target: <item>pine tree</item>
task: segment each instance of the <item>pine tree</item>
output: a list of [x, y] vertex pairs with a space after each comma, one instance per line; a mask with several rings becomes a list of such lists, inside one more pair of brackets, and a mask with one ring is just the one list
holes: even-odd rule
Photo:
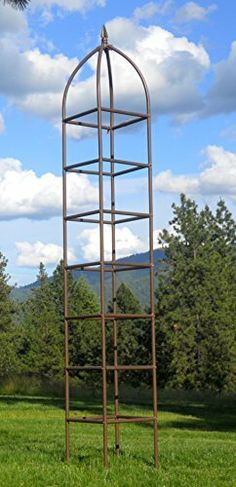
[[22, 343], [20, 352], [23, 370], [31, 374], [35, 374], [42, 378], [50, 378], [62, 377], [63, 369], [63, 336], [60, 330], [60, 325], [58, 321], [58, 316], [51, 287], [48, 278], [45, 267], [41, 262], [37, 278], [39, 282], [39, 288], [33, 289], [30, 297], [24, 305], [23, 322]]
[[[147, 324], [141, 320], [134, 319], [136, 320], [117, 320], [117, 340], [118, 360], [119, 364], [136, 365], [144, 364], [148, 363], [150, 351], [146, 347], [146, 340], [148, 335]], [[138, 300], [127, 285], [123, 283], [121, 283], [117, 290], [116, 296], [117, 312], [123, 314], [138, 314], [142, 313], [142, 308]], [[127, 372], [120, 376], [121, 381], [128, 382], [134, 386], [140, 385], [140, 382], [146, 381], [146, 374], [134, 372]], [[113, 350], [112, 331], [110, 326], [109, 345], [109, 352], [108, 356], [110, 363], [114, 363]], [[112, 312], [113, 308], [111, 302], [109, 305], [109, 311]]]
[[165, 248], [166, 257], [158, 291], [157, 321], [159, 374], [162, 382], [174, 387], [195, 387], [202, 388], [207, 387], [220, 390], [231, 388], [234, 381], [233, 361], [234, 353], [233, 346], [235, 335], [235, 285], [236, 281], [235, 264], [235, 224], [229, 212], [221, 200], [218, 204], [215, 216], [207, 206], [199, 212], [196, 203], [182, 195], [180, 205], [173, 205], [174, 217], [170, 223], [174, 233], [163, 231], [160, 241]]
[[[58, 321], [60, 324], [60, 329], [62, 334], [64, 334], [64, 265], [63, 260], [61, 260], [54, 271], [52, 277], [50, 284], [53, 298], [58, 316]], [[71, 298], [71, 294], [73, 286], [73, 278], [71, 272], [67, 272], [68, 288], [68, 299], [70, 304], [72, 302]]]
[[[71, 365], [101, 365], [101, 324], [100, 320], [94, 320], [84, 319], [82, 320], [74, 320], [69, 322], [69, 361]], [[86, 315], [99, 313], [99, 304], [97, 296], [83, 277], [77, 280], [74, 280], [71, 286], [69, 303], [70, 313], [71, 316]], [[81, 379], [87, 382], [100, 381], [101, 377], [100, 373], [92, 375], [91, 372], [82, 372], [77, 374]]]
[[0, 347], [1, 351], [0, 358], [0, 375], [5, 377], [12, 374], [16, 372], [18, 366], [15, 343], [14, 340], [14, 329], [13, 318], [14, 308], [10, 296], [11, 291], [11, 287], [8, 283], [9, 279], [9, 275], [6, 273], [7, 261], [1, 252], [0, 255]]

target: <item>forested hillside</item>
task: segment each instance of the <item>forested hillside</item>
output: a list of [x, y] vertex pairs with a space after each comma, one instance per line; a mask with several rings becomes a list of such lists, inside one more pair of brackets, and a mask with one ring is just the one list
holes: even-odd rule
[[[118, 274], [117, 279], [119, 285], [123, 281], [128, 286], [137, 297], [141, 304], [144, 306], [148, 299], [148, 283], [149, 275], [146, 270], [138, 270], [134, 272], [136, 273], [127, 271], [122, 273], [122, 278]], [[37, 279], [36, 281], [26, 286], [16, 287], [12, 289], [11, 294], [12, 298], [22, 302], [28, 298], [32, 290], [40, 286], [40, 283]], [[139, 263], [148, 262], [149, 255], [146, 251], [145, 253], [135, 254], [118, 260], [119, 263]], [[92, 273], [86, 272], [86, 280], [93, 290], [98, 294], [99, 290], [99, 275], [96, 273]], [[158, 269], [160, 262], [164, 257], [164, 252], [160, 249], [155, 249], [154, 251], [155, 279], [155, 284], [157, 287]], [[106, 284], [107, 294], [110, 299], [111, 293], [111, 278], [108, 273], [106, 276]], [[78, 280], [81, 277], [85, 277], [85, 273], [81, 271], [73, 272], [73, 277]], [[52, 277], [49, 277], [49, 281], [51, 281]]]
[[[235, 389], [236, 370], [235, 366], [236, 346], [236, 224], [223, 201], [219, 201], [214, 214], [207, 206], [200, 211], [195, 203], [181, 194], [180, 205], [173, 205], [173, 218], [170, 224], [171, 231], [163, 230], [160, 240], [162, 251], [156, 251], [155, 255], [157, 287], [156, 292], [156, 321], [158, 376], [159, 386], [183, 389], [206, 389], [231, 391]], [[59, 264], [49, 279], [44, 264], [40, 264], [36, 282], [23, 302], [12, 299], [12, 290], [8, 283], [6, 258], [0, 253], [0, 343], [1, 347], [0, 366], [1, 380], [20, 375], [32, 376], [44, 380], [63, 379], [63, 261]], [[148, 322], [127, 320], [118, 322], [118, 336], [119, 364], [148, 363], [150, 359], [150, 327]], [[101, 332], [99, 323], [88, 320], [75, 320], [70, 326], [70, 365], [101, 364]], [[130, 271], [129, 276], [118, 283], [117, 306], [121, 313], [138, 313], [148, 309], [148, 284], [140, 274], [133, 280]], [[99, 302], [95, 283], [77, 274], [69, 274], [70, 315], [99, 312]], [[120, 378], [132, 385], [149, 384], [151, 375], [130, 372]], [[112, 323], [107, 323], [108, 361], [113, 362], [112, 335]], [[92, 377], [90, 373], [79, 373], [75, 379], [88, 383], [92, 380], [100, 381], [99, 373]], [[127, 259], [144, 261], [147, 257], [144, 253]], [[107, 295], [107, 308], [111, 307], [109, 291]], [[111, 283], [108, 279], [105, 286], [109, 289]]]

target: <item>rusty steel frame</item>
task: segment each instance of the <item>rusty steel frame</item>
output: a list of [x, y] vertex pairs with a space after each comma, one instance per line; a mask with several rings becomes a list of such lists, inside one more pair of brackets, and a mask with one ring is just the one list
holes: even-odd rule
[[[65, 418], [66, 460], [69, 461], [70, 455], [69, 422], [86, 423], [101, 423], [103, 427], [103, 452], [104, 466], [108, 467], [108, 424], [115, 424], [115, 450], [118, 455], [120, 451], [120, 423], [138, 423], [149, 422], [153, 423], [154, 439], [154, 465], [158, 466], [157, 394], [156, 351], [155, 328], [154, 293], [153, 222], [152, 158], [151, 143], [151, 120], [150, 97], [145, 79], [136, 64], [124, 53], [109, 43], [106, 29], [104, 26], [101, 33], [101, 44], [89, 53], [78, 65], [72, 73], [65, 87], [62, 105], [62, 151], [63, 173], [63, 247], [64, 269], [64, 311], [65, 335]], [[152, 386], [153, 416], [123, 416], [119, 414], [119, 374], [120, 370], [148, 370], [152, 372]], [[152, 363], [144, 365], [123, 365], [118, 363], [117, 321], [126, 319], [133, 320], [140, 319], [148, 320], [151, 325], [151, 335]], [[102, 416], [92, 417], [70, 417], [70, 403], [69, 380], [70, 371], [78, 370], [99, 370], [102, 374], [102, 400], [103, 412]], [[70, 366], [69, 361], [69, 323], [73, 320], [84, 320], [87, 319], [99, 320], [101, 324], [102, 336], [102, 366]], [[144, 92], [146, 105], [146, 112], [142, 113], [114, 108], [114, 98], [112, 69], [110, 57], [111, 50], [126, 60], [135, 70], [141, 81]], [[150, 313], [118, 313], [116, 301], [116, 272], [138, 269], [148, 269], [150, 278]], [[100, 313], [87, 315], [69, 316], [68, 311], [68, 271], [76, 269], [99, 272], [100, 278]], [[149, 225], [149, 262], [141, 264], [121, 263], [116, 261], [116, 244], [115, 233], [117, 224], [134, 221], [147, 218]], [[99, 224], [100, 244], [100, 261], [68, 265], [68, 248], [67, 225], [68, 221], [95, 223]], [[148, 213], [115, 210], [115, 179], [121, 175], [144, 169], [148, 171], [148, 187], [149, 209]], [[67, 117], [66, 112], [67, 95], [73, 79], [85, 63], [97, 53], [96, 85], [97, 107]], [[99, 180], [99, 209], [71, 215], [67, 215], [67, 175], [70, 171], [78, 174], [97, 175]], [[146, 122], [147, 152], [147, 164], [132, 161], [115, 158], [115, 131], [139, 122]], [[97, 130], [98, 150], [98, 158], [67, 165], [67, 137], [66, 128], [68, 124], [93, 128]], [[101, 63], [105, 53], [109, 87], [109, 107], [102, 106], [101, 93]], [[114, 371], [114, 415], [107, 415], [107, 371]], [[106, 325], [108, 321], [113, 323], [113, 339], [114, 365], [107, 364], [106, 349]], [[105, 272], [110, 272], [112, 277], [112, 299], [113, 307], [112, 312], [108, 313], [105, 306]], [[104, 254], [104, 224], [111, 224], [112, 261], [106, 261]], [[111, 201], [111, 209], [104, 208], [104, 177], [110, 178]], [[103, 129], [109, 133], [110, 157], [103, 157]], [[92, 113], [96, 114], [96, 124], [77, 120]], [[128, 116], [132, 118], [115, 125], [115, 114]], [[109, 113], [109, 124], [102, 124], [102, 112]], [[98, 170], [94, 171], [87, 168], [93, 164], [98, 164]], [[110, 163], [110, 171], [104, 171], [104, 162]], [[116, 172], [117, 165], [129, 167]], [[110, 216], [110, 220], [104, 217]], [[117, 220], [117, 216], [123, 217]]]

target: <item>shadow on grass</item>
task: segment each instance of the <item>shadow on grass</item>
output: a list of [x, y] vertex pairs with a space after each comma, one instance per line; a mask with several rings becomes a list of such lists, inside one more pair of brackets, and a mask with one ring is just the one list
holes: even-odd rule
[[[159, 424], [160, 429], [168, 429], [172, 428], [182, 430], [191, 430], [228, 432], [232, 432], [236, 431], [236, 426], [235, 405], [219, 398], [218, 401], [195, 402], [187, 401], [161, 401], [159, 404], [159, 413], [169, 413], [177, 415], [176, 419], [169, 418], [161, 420]], [[14, 406], [18, 404], [28, 404], [35, 406], [55, 407], [64, 410], [64, 399], [52, 397], [39, 397], [17, 396], [0, 396], [0, 403], [9, 406]], [[83, 413], [85, 415], [102, 415], [102, 405], [98, 400], [92, 401], [76, 401], [72, 400], [70, 407], [71, 412]], [[121, 410], [129, 414], [134, 415], [134, 408], [137, 415], [145, 415], [146, 411], [150, 412], [152, 406], [145, 404], [134, 405], [123, 402], [120, 404]], [[152, 423], [143, 423], [139, 425], [152, 429]], [[112, 413], [112, 403], [110, 402], [108, 408], [108, 413]]]
[[[179, 404], [170, 401], [166, 402], [160, 402], [158, 409], [160, 413], [170, 413], [177, 416], [176, 419], [169, 418], [160, 420], [159, 425], [159, 429], [172, 429], [197, 430], [209, 432], [215, 431], [222, 432], [236, 432], [236, 425], [235, 404], [228, 404], [228, 402], [220, 399], [218, 403], [202, 402], [197, 402], [193, 403], [189, 401], [183, 402], [182, 400]], [[145, 415], [145, 411], [150, 411], [152, 407], [145, 405], [140, 406], [135, 406], [135, 410]], [[134, 406], [129, 404], [121, 404], [128, 411], [133, 411]], [[152, 428], [152, 423], [142, 423], [141, 427]]]
[[[14, 406], [18, 405], [29, 404], [33, 406], [37, 406], [53, 407], [58, 408], [64, 410], [64, 399], [62, 398], [49, 397], [39, 396], [22, 396], [18, 395], [12, 396], [4, 395], [0, 397], [0, 404], [4, 404], [6, 406]], [[85, 412], [89, 414], [102, 414], [102, 405], [98, 400], [94, 401], [76, 401], [72, 400], [70, 406], [70, 411]], [[108, 413], [110, 408], [108, 406]]]

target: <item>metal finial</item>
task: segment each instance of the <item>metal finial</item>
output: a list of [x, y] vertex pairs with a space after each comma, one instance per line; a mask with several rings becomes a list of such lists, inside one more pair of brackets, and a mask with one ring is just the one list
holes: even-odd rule
[[103, 25], [101, 31], [101, 40], [103, 44], [108, 44], [108, 33], [105, 25]]

